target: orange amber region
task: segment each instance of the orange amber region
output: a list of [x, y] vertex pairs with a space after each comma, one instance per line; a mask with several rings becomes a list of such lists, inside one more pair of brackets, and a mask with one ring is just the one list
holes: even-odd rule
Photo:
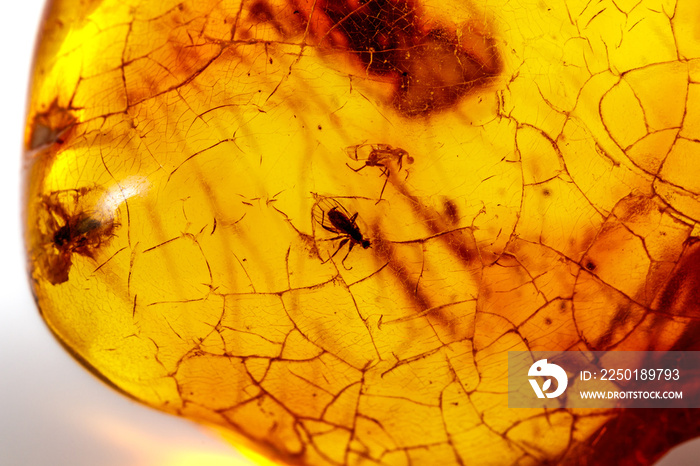
[[30, 278], [40, 312], [57, 339], [89, 370], [121, 392], [152, 407], [223, 429], [239, 443], [283, 464], [647, 464], [699, 430], [694, 409], [508, 409], [507, 352], [517, 350], [698, 350], [700, 219], [700, 47], [696, 3], [690, 0], [574, 2], [354, 1], [49, 1], [36, 57], [25, 140], [25, 234]]

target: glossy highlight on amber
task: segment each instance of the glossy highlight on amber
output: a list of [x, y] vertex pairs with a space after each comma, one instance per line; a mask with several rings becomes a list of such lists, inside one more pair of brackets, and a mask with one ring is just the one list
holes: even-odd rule
[[35, 64], [25, 138], [25, 237], [30, 278], [40, 312], [57, 339], [87, 368], [120, 391], [152, 407], [226, 430], [235, 441], [281, 464], [336, 465], [481, 464], [612, 464], [652, 461], [699, 430], [694, 410], [515, 410], [507, 407], [507, 352], [513, 350], [699, 350], [700, 336], [700, 162], [700, 11], [693, 0], [587, 1], [230, 0], [53, 2], [48, 4]]

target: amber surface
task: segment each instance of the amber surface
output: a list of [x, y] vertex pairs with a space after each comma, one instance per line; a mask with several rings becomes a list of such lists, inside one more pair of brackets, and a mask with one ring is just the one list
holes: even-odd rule
[[120, 391], [148, 405], [229, 431], [237, 440], [281, 463], [324, 465], [364, 464], [634, 464], [652, 462], [676, 443], [699, 434], [696, 410], [516, 410], [507, 408], [507, 350], [615, 349], [624, 350], [700, 349], [700, 227], [700, 10], [694, 0], [538, 1], [351, 0], [235, 1], [58, 0], [49, 2], [36, 59], [25, 138], [25, 223], [29, 270], [38, 306], [51, 331], [82, 364]]

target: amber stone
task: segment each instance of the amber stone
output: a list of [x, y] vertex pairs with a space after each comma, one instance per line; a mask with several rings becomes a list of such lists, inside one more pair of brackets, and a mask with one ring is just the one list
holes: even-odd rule
[[632, 464], [652, 462], [674, 445], [697, 434], [700, 422], [696, 410], [519, 410], [507, 408], [507, 352], [511, 350], [700, 350], [700, 24], [695, 0], [512, 1], [418, 0], [190, 0], [49, 1], [36, 57], [26, 129], [24, 222], [29, 274], [38, 307], [50, 330], [81, 364], [116, 389], [146, 405], [229, 431], [234, 439], [280, 463], [317, 465], [516, 464]]

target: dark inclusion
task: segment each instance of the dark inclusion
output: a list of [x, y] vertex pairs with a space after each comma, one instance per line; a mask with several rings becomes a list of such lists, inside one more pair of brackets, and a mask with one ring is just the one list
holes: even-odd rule
[[65, 192], [53, 193], [43, 198], [42, 205], [46, 215], [44, 218], [45, 226], [39, 229], [45, 231], [43, 240], [45, 245], [40, 262], [44, 275], [52, 285], [57, 285], [68, 281], [70, 269], [72, 265], [74, 254], [94, 259], [101, 248], [110, 241], [114, 234], [117, 225], [113, 218], [98, 218], [96, 214], [80, 209], [80, 198], [85, 194], [84, 190], [69, 190]]
[[404, 116], [418, 116], [445, 109], [454, 105], [471, 90], [487, 83], [501, 71], [501, 62], [492, 38], [478, 34], [459, 42], [455, 32], [430, 19], [411, 1], [386, 0], [366, 1], [362, 2], [322, 0], [316, 2], [310, 19], [311, 27], [322, 22], [324, 13], [332, 25], [329, 31], [315, 31], [322, 45], [327, 45], [353, 55], [360, 61], [362, 69], [357, 71], [364, 74], [390, 80], [395, 88], [391, 104]]
[[76, 119], [69, 109], [61, 107], [56, 98], [46, 110], [35, 115], [32, 122], [29, 139], [27, 142], [27, 149], [32, 150], [37, 149], [57, 143], [62, 143], [62, 136], [71, 128], [75, 126]]
[[53, 239], [54, 244], [60, 248], [73, 243], [72, 246], [76, 251], [80, 251], [90, 240], [90, 233], [102, 227], [102, 222], [90, 217], [79, 217], [75, 224], [68, 224], [61, 227], [55, 232]]

